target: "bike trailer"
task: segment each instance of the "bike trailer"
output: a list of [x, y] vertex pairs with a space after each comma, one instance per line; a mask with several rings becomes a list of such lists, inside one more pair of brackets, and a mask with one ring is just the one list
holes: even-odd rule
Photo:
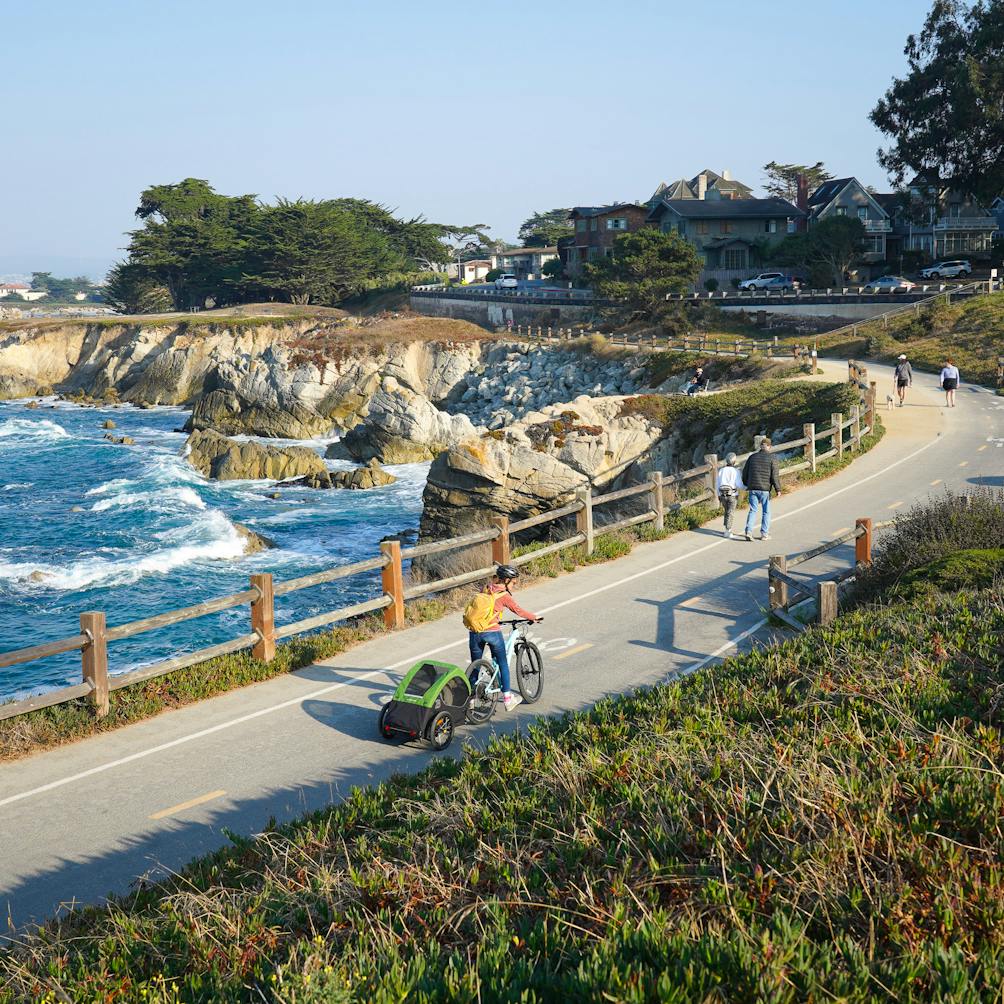
[[[385, 738], [401, 737], [427, 739], [440, 748], [445, 748], [452, 736], [452, 728], [465, 722], [472, 689], [463, 669], [451, 664], [429, 660], [422, 660], [413, 666], [399, 684], [392, 699], [381, 709], [379, 723], [380, 734]], [[445, 732], [442, 726], [437, 732], [439, 740], [431, 734], [431, 727], [444, 715], [450, 719], [449, 737], [444, 745]]]

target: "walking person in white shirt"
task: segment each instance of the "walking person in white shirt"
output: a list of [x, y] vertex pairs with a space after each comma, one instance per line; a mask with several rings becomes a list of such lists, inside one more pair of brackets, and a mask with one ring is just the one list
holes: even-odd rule
[[724, 512], [724, 526], [723, 535], [728, 539], [733, 538], [732, 529], [733, 517], [737, 505], [739, 492], [744, 488], [740, 471], [735, 465], [737, 459], [735, 453], [729, 453], [725, 458], [725, 465], [719, 469], [716, 481], [716, 490]]
[[960, 381], [960, 373], [957, 367], [953, 363], [951, 358], [947, 358], [940, 375], [941, 388], [946, 392], [946, 407], [955, 407], [955, 392], [959, 385]]

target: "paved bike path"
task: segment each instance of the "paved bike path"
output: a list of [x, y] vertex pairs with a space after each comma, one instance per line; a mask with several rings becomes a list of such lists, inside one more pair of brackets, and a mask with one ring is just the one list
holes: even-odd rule
[[[466, 662], [466, 636], [456, 614], [436, 622], [377, 638], [327, 662], [99, 736], [0, 767], [0, 831], [5, 845], [0, 867], [0, 906], [15, 926], [47, 917], [62, 903], [98, 901], [110, 891], [123, 892], [141, 875], [156, 876], [226, 842], [224, 827], [243, 835], [260, 831], [270, 818], [287, 819], [342, 797], [353, 787], [426, 765], [434, 754], [420, 744], [387, 744], [376, 736], [377, 711], [407, 667], [423, 656]], [[717, 524], [636, 548], [630, 555], [518, 591], [520, 603], [547, 616], [535, 633], [545, 652], [545, 692], [537, 705], [499, 713], [489, 726], [461, 728], [447, 756], [498, 731], [523, 727], [536, 716], [587, 707], [604, 696], [673, 677], [752, 643], [763, 631], [767, 557], [808, 548], [868, 515], [880, 521], [945, 485], [1004, 484], [1004, 400], [983, 391], [963, 389], [956, 410], [945, 410], [934, 377], [918, 376], [907, 409], [881, 413], [892, 431], [877, 447], [837, 476], [775, 499], [771, 542], [724, 540]], [[844, 546], [804, 566], [814, 575], [849, 564], [853, 548]], [[881, 402], [892, 371], [874, 365]]]

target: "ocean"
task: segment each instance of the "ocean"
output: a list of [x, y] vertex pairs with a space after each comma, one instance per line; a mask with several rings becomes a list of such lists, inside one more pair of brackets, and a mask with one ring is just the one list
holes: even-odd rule
[[[270, 481], [212, 482], [200, 476], [182, 457], [186, 435], [178, 431], [189, 414], [182, 408], [84, 407], [42, 398], [37, 409], [26, 408], [26, 401], [0, 402], [0, 652], [77, 634], [81, 611], [104, 611], [110, 626], [246, 589], [250, 573], [270, 571], [278, 581], [377, 555], [380, 538], [417, 526], [428, 463], [385, 467], [398, 478], [396, 484], [368, 491], [281, 488], [279, 500], [270, 499]], [[109, 672], [116, 674], [249, 632], [249, 608], [241, 607], [109, 644]], [[282, 624], [380, 594], [378, 572], [285, 595], [276, 601], [276, 623]], [[78, 652], [0, 669], [0, 700], [21, 697], [81, 681]], [[276, 547], [245, 557], [235, 521], [270, 539]], [[110, 434], [135, 438], [135, 447], [105, 441], [102, 423], [110, 418], [117, 424]], [[301, 441], [323, 453], [328, 441]], [[352, 467], [346, 462], [327, 461], [332, 470]]]

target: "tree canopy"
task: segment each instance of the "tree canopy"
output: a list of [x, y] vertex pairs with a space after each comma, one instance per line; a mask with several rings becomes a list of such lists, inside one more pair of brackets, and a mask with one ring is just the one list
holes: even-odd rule
[[834, 175], [827, 171], [820, 160], [813, 165], [783, 164], [772, 161], [762, 167], [766, 177], [764, 188], [769, 196], [786, 199], [792, 202], [796, 200], [798, 192], [798, 177], [805, 174], [809, 194]]
[[558, 208], [543, 212], [537, 212], [523, 222], [518, 233], [518, 238], [522, 246], [531, 247], [544, 247], [555, 246], [559, 239], [572, 235], [574, 231], [568, 220], [570, 209]]
[[206, 180], [190, 178], [176, 184], [151, 186], [141, 194], [136, 214], [144, 225], [131, 233], [127, 259], [114, 268], [109, 280], [110, 302], [130, 311], [162, 309], [165, 291], [173, 308], [183, 310], [211, 303], [220, 306], [263, 299], [299, 303], [332, 304], [371, 285], [381, 277], [428, 269], [451, 261], [450, 239], [475, 233], [482, 240], [484, 228], [432, 223], [422, 217], [400, 218], [389, 208], [363, 199], [283, 200], [269, 206], [250, 194], [232, 197], [217, 193]]
[[664, 308], [667, 294], [686, 292], [701, 273], [703, 262], [695, 248], [676, 232], [664, 233], [654, 227], [619, 235], [614, 242], [612, 256], [585, 264], [584, 271], [598, 295], [624, 301], [634, 312], [656, 315]]
[[51, 299], [70, 299], [80, 292], [91, 294], [93, 284], [87, 276], [80, 276], [69, 278], [61, 278], [53, 276], [51, 272], [32, 272], [30, 285], [33, 290], [45, 290]]
[[870, 114], [871, 121], [893, 141], [879, 152], [879, 161], [899, 185], [909, 172], [935, 177], [988, 202], [1004, 190], [1004, 0], [981, 0], [971, 5], [960, 0], [935, 0], [919, 35], [909, 35], [904, 51], [910, 68], [904, 78], [896, 78]]
[[813, 285], [828, 283], [841, 284], [845, 272], [860, 258], [865, 231], [863, 223], [855, 217], [837, 216], [825, 219], [816, 224], [807, 233], [792, 235], [781, 241], [772, 257], [779, 265], [804, 267], [810, 272]]

